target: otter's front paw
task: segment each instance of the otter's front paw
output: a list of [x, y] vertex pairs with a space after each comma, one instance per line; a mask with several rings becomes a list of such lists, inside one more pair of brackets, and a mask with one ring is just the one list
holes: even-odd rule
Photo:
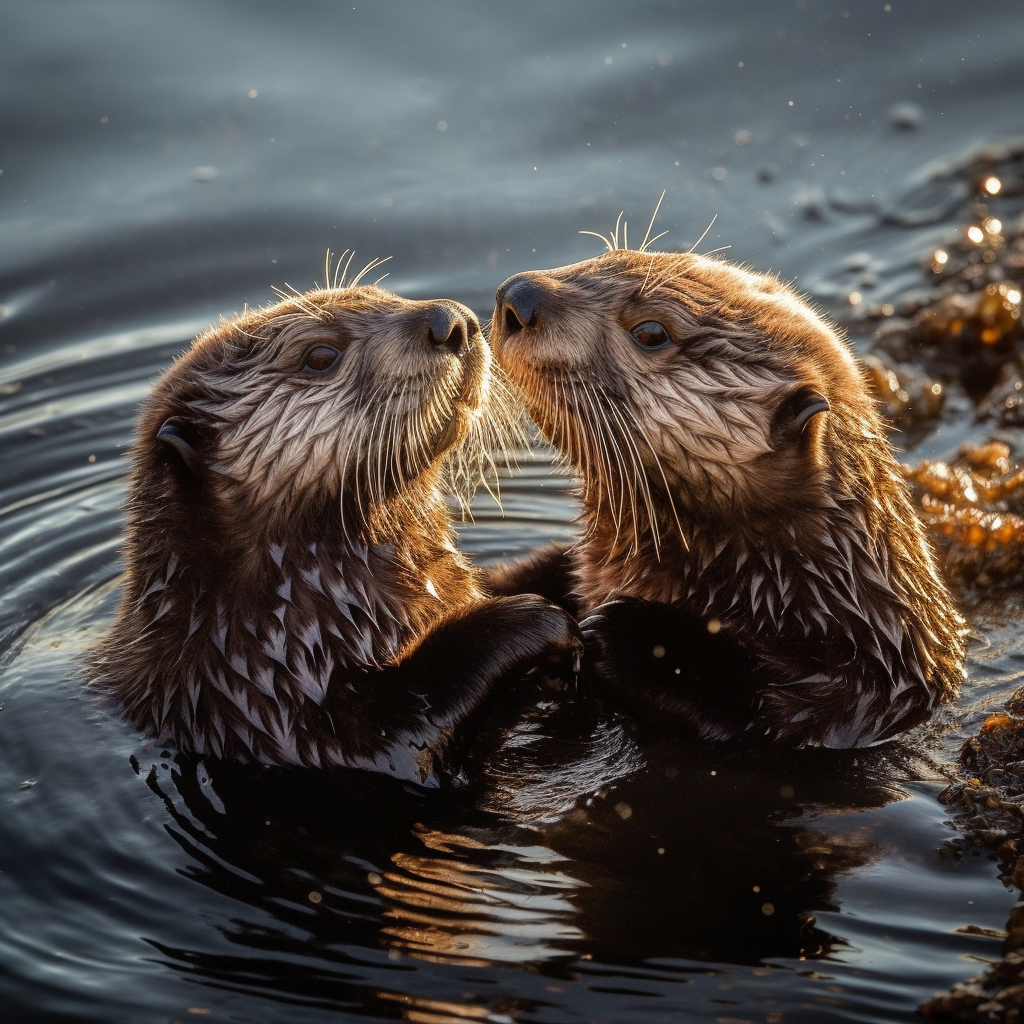
[[503, 605], [503, 613], [508, 616], [506, 640], [515, 650], [515, 660], [521, 665], [534, 664], [548, 668], [556, 667], [578, 673], [584, 648], [583, 637], [575, 619], [559, 606], [533, 593], [498, 599]]
[[607, 690], [624, 701], [639, 716], [659, 725], [674, 722], [693, 730], [702, 738], [719, 740], [737, 736], [750, 722], [756, 701], [758, 672], [756, 658], [721, 631], [717, 622], [706, 623], [699, 618], [673, 606], [624, 597], [595, 608], [581, 623], [589, 662]]
[[663, 670], [669, 661], [674, 662], [686, 653], [686, 641], [691, 630], [684, 628], [685, 619], [669, 606], [629, 597], [622, 597], [598, 606], [589, 612], [580, 624], [588, 660], [600, 678], [607, 680], [621, 680], [640, 675], [647, 677], [652, 671]]

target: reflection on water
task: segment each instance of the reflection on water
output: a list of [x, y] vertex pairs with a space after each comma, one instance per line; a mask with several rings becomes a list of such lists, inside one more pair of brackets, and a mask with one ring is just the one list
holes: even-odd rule
[[417, 837], [438, 855], [395, 853], [392, 867], [377, 885], [377, 893], [388, 900], [383, 934], [393, 948], [418, 958], [485, 966], [490, 964], [542, 962], [565, 956], [584, 938], [573, 922], [575, 915], [573, 896], [582, 884], [571, 875], [569, 862], [549, 849], [501, 844], [488, 845], [480, 837], [439, 833], [420, 826]]
[[[408, 970], [409, 960], [481, 971], [522, 967], [576, 985], [587, 962], [634, 964], [663, 961], [688, 974], [716, 974], [724, 963], [756, 965], [781, 958], [796, 963], [831, 957], [847, 943], [816, 923], [818, 914], [837, 911], [836, 882], [887, 853], [861, 822], [841, 832], [815, 824], [826, 808], [857, 816], [909, 795], [890, 780], [910, 766], [882, 753], [837, 765], [832, 757], [782, 758], [773, 765], [738, 755], [707, 759], [663, 743], [635, 777], [611, 788], [592, 778], [593, 792], [557, 824], [538, 827], [466, 808], [460, 793], [427, 793], [383, 779], [369, 781], [355, 773], [318, 773], [214, 767], [181, 758], [151, 767], [145, 783], [164, 803], [173, 824], [167, 829], [188, 858], [179, 871], [234, 901], [232, 920], [219, 926], [235, 952], [176, 947], [151, 939], [168, 964], [219, 987], [256, 986], [278, 1000], [292, 996], [364, 1005], [397, 1000], [411, 1021], [414, 1013], [459, 1015], [442, 1001], [422, 1001], [395, 981], [378, 990], [369, 982], [382, 970]], [[490, 1010], [477, 1006], [465, 1011], [491, 1021]]]

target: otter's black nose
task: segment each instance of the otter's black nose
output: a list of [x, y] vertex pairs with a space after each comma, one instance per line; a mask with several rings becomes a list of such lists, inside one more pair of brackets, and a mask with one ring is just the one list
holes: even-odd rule
[[429, 317], [429, 340], [433, 346], [445, 349], [455, 354], [459, 353], [466, 345], [469, 339], [479, 332], [479, 324], [472, 312], [454, 304], [438, 303], [431, 306]]
[[529, 275], [521, 274], [508, 279], [497, 291], [496, 298], [500, 316], [506, 331], [511, 334], [523, 328], [536, 326], [538, 319], [538, 309], [542, 291]]

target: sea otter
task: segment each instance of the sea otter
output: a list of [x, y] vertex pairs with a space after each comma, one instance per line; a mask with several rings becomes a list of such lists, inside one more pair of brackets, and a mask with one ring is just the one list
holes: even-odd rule
[[447, 463], [466, 459], [466, 440], [486, 429], [493, 366], [476, 317], [456, 301], [410, 301], [375, 286], [354, 284], [293, 295], [210, 329], [157, 381], [139, 416], [127, 502], [126, 570], [117, 618], [90, 660], [93, 681], [138, 729], [185, 752], [238, 761], [282, 765], [363, 767], [432, 785], [450, 769], [460, 739], [500, 682], [536, 664], [576, 659], [582, 642], [569, 614], [536, 596], [486, 597], [479, 574], [458, 550], [443, 487]]
[[702, 738], [755, 740], [794, 746], [853, 747], [884, 740], [922, 721], [957, 692], [964, 670], [965, 626], [942, 580], [861, 370], [837, 333], [786, 284], [711, 256], [612, 249], [601, 256], [564, 268], [517, 274], [499, 288], [490, 339], [498, 362], [519, 386], [529, 414], [581, 479], [582, 537], [571, 550], [547, 550], [495, 574], [496, 593], [537, 590], [578, 610], [598, 676], [640, 716], [686, 725]]

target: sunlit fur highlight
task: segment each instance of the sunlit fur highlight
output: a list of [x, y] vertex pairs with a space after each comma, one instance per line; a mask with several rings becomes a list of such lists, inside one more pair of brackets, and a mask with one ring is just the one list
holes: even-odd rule
[[[522, 275], [537, 293], [536, 323], [515, 330], [497, 308], [490, 338], [499, 362], [519, 386], [528, 411], [580, 478], [583, 535], [574, 552], [577, 588], [585, 610], [622, 595], [670, 603], [712, 621], [756, 651], [773, 674], [752, 730], [790, 742], [844, 746], [872, 742], [914, 724], [955, 694], [963, 671], [965, 627], [942, 581], [861, 371], [835, 331], [785, 284], [713, 257], [619, 249], [616, 230], [603, 256], [559, 269]], [[832, 409], [814, 417], [799, 436], [787, 436], [783, 410], [805, 388], [826, 398]], [[647, 320], [665, 325], [674, 342], [660, 351], [643, 351], [631, 340], [630, 329]]]
[[[327, 276], [340, 286], [294, 295], [211, 328], [158, 380], [140, 413], [126, 511], [125, 575], [118, 617], [91, 660], [94, 681], [141, 731], [190, 751], [244, 761], [315, 766], [385, 760], [386, 737], [363, 737], [358, 708], [375, 699], [367, 670], [396, 663], [410, 646], [449, 615], [483, 598], [477, 572], [457, 549], [449, 508], [449, 484], [457, 480], [465, 503], [496, 447], [516, 443], [518, 417], [470, 312], [457, 304], [412, 302], [373, 285], [343, 284], [347, 266]], [[429, 341], [429, 315], [439, 305], [450, 305], [473, 325], [469, 338], [457, 355]], [[305, 355], [319, 343], [344, 350], [336, 371], [320, 376], [304, 372]], [[192, 450], [187, 461], [158, 435], [170, 418]], [[351, 721], [323, 710], [329, 683], [338, 690], [332, 707], [353, 706]], [[402, 722], [397, 712], [389, 728], [415, 736], [417, 719]], [[416, 777], [418, 768], [397, 766], [404, 777]]]

